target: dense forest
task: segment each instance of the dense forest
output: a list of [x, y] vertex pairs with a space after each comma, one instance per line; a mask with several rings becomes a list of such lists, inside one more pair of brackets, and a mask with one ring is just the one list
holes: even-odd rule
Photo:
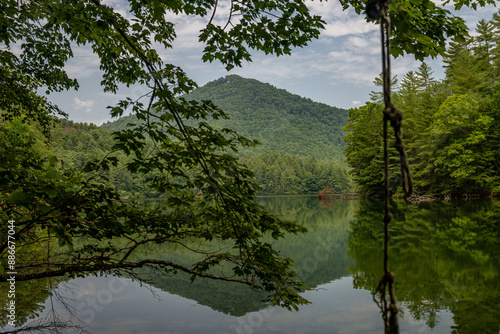
[[260, 186], [263, 194], [315, 194], [327, 187], [339, 192], [345, 192], [351, 189], [351, 184], [347, 169], [343, 163], [332, 159], [318, 160], [315, 156], [307, 157], [303, 157], [276, 152], [272, 152], [240, 158], [240, 161], [249, 167], [255, 174], [257, 184]]
[[[216, 129], [230, 128], [250, 139], [256, 139], [261, 143], [255, 147], [245, 147], [235, 153], [239, 158], [241, 163], [247, 166], [255, 175], [256, 183], [261, 187], [259, 194], [316, 194], [327, 186], [341, 193], [350, 190], [351, 184], [346, 165], [343, 160], [343, 150], [345, 146], [342, 128], [347, 122], [347, 111], [306, 99], [253, 79], [246, 79], [235, 75], [231, 75], [206, 84], [183, 97], [189, 100], [211, 99], [228, 114], [229, 119], [207, 120]], [[148, 180], [154, 177], [154, 172], [146, 176], [132, 173], [126, 166], [133, 161], [133, 156], [128, 156], [123, 153], [112, 153], [114, 142], [113, 132], [126, 129], [128, 124], [132, 126], [141, 122], [134, 116], [124, 116], [112, 122], [106, 123], [100, 127], [90, 124], [75, 123], [67, 120], [61, 120], [60, 125], [54, 130], [52, 150], [69, 167], [80, 169], [89, 161], [102, 158], [108, 154], [116, 155], [119, 162], [117, 166], [111, 166], [108, 175], [109, 181], [122, 196], [143, 197], [156, 197], [160, 195], [148, 186]], [[146, 144], [145, 151], [153, 149], [152, 141]], [[195, 121], [191, 120], [185, 123], [192, 125]]]
[[[417, 195], [460, 196], [487, 196], [500, 195], [500, 11], [490, 21], [482, 20], [477, 24], [474, 34], [462, 40], [455, 39], [450, 43], [444, 58], [446, 77], [442, 80], [435, 80], [432, 69], [423, 62], [416, 72], [410, 71], [403, 76], [393, 95], [394, 104], [403, 110], [403, 134]], [[381, 196], [383, 190], [382, 99], [381, 93], [373, 93], [371, 102], [349, 111], [349, 123], [345, 126], [347, 147], [345, 151], [348, 164], [352, 167], [351, 173], [360, 193], [366, 196]], [[390, 156], [391, 168], [391, 184], [393, 192], [400, 193], [399, 155], [393, 149]], [[381, 79], [377, 78], [374, 83], [381, 84]]]

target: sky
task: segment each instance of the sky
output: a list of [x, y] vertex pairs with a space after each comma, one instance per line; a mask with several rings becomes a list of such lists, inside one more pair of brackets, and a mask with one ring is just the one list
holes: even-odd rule
[[[181, 67], [200, 86], [224, 76], [234, 74], [268, 83], [276, 87], [307, 98], [333, 106], [347, 109], [363, 105], [369, 98], [369, 92], [379, 89], [373, 85], [373, 80], [381, 72], [380, 37], [379, 26], [365, 21], [352, 10], [343, 11], [339, 1], [322, 2], [306, 0], [313, 14], [321, 16], [327, 23], [319, 39], [310, 42], [308, 46], [291, 50], [293, 55], [277, 57], [253, 51], [253, 61], [227, 72], [222, 64], [217, 62], [205, 63], [201, 60], [203, 47], [198, 41], [198, 33], [210, 19], [191, 16], [168, 16], [176, 27], [177, 37], [172, 49], [157, 49], [163, 60]], [[78, 79], [80, 86], [79, 90], [50, 94], [48, 98], [69, 114], [69, 119], [79, 122], [95, 123], [99, 125], [111, 119], [107, 106], [113, 105], [126, 96], [136, 99], [148, 92], [141, 86], [124, 87], [116, 94], [104, 93], [99, 85], [102, 73], [99, 69], [99, 60], [88, 47], [75, 47], [74, 56], [67, 64], [66, 69], [69, 75]], [[464, 18], [472, 34], [478, 21], [483, 18], [489, 20], [498, 9], [490, 5], [477, 11], [463, 10], [457, 14]], [[415, 71], [422, 64], [409, 55], [392, 60], [392, 74], [402, 78], [404, 74], [411, 70]], [[436, 79], [444, 78], [441, 58], [433, 59], [429, 58], [425, 61], [432, 67]], [[229, 0], [220, 0], [215, 20], [223, 21], [227, 18]], [[104, 3], [110, 5], [129, 19], [126, 9], [121, 7], [123, 0], [105, 0]]]

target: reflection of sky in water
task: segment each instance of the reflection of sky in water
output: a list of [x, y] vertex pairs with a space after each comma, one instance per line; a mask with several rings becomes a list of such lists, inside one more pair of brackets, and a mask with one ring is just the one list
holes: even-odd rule
[[[222, 334], [257, 333], [275, 334], [282, 333], [311, 334], [316, 333], [383, 333], [383, 325], [378, 309], [372, 300], [371, 292], [353, 288], [351, 277], [345, 277], [320, 286], [315, 290], [306, 292], [305, 297], [313, 303], [302, 307], [298, 312], [291, 312], [278, 307], [271, 307], [239, 317], [235, 317], [213, 310], [194, 301], [128, 280], [109, 276], [107, 277], [89, 277], [72, 280], [70, 286], [77, 285], [79, 290], [72, 292], [60, 288], [62, 294], [73, 299], [70, 304], [80, 310], [80, 318], [89, 326], [88, 330], [93, 334], [130, 333], [142, 333], [146, 334], [167, 333], [189, 334], [194, 333], [218, 333]], [[416, 321], [406, 311], [400, 322], [401, 334], [420, 333], [431, 333], [431, 329], [426, 326], [424, 321]], [[439, 312], [439, 325], [432, 329], [432, 333], [449, 333], [453, 324], [451, 312]], [[50, 308], [47, 302], [46, 310]]]

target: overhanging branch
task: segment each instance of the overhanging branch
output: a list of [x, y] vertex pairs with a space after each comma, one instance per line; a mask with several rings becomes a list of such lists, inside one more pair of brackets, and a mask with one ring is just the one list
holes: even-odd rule
[[128, 269], [141, 268], [147, 265], [164, 266], [179, 270], [186, 273], [200, 277], [208, 278], [225, 281], [236, 282], [252, 286], [255, 282], [255, 274], [252, 278], [252, 280], [230, 278], [226, 277], [202, 272], [198, 272], [189, 268], [169, 261], [148, 259], [137, 262], [121, 263], [86, 265], [68, 265], [60, 264], [60, 269], [52, 270], [39, 273], [10, 275], [0, 274], [0, 282], [7, 282], [9, 278], [14, 277], [16, 282], [51, 277], [63, 276], [67, 273], [86, 273], [103, 271], [104, 272], [119, 269]]

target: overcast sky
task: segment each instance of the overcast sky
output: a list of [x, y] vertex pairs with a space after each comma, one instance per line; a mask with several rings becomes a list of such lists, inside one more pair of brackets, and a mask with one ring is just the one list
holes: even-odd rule
[[[369, 99], [369, 92], [376, 89], [372, 83], [374, 79], [381, 71], [379, 26], [365, 21], [351, 10], [343, 11], [338, 1], [324, 2], [315, 1], [308, 4], [315, 15], [321, 15], [327, 23], [326, 28], [319, 39], [312, 42], [306, 47], [292, 50], [292, 55], [279, 57], [254, 52], [253, 63], [244, 63], [242, 68], [236, 68], [228, 73], [219, 62], [205, 63], [201, 61], [203, 45], [197, 42], [199, 31], [206, 25], [208, 18], [201, 18], [190, 16], [172, 16], [178, 36], [173, 49], [158, 51], [165, 61], [181, 67], [200, 86], [229, 74], [234, 74], [268, 83], [292, 93], [334, 106], [346, 109], [361, 105]], [[101, 77], [98, 58], [92, 54], [89, 48], [75, 48], [75, 57], [66, 65], [69, 75], [78, 79], [81, 87], [77, 92], [73, 91], [52, 94], [48, 97], [69, 114], [69, 118], [75, 121], [101, 124], [111, 118], [105, 106], [112, 105], [125, 96], [136, 98], [147, 92], [143, 87], [133, 87], [121, 89], [117, 95], [102, 92], [99, 84]], [[405, 56], [392, 61], [392, 73], [400, 78], [410, 70], [416, 70], [420, 63], [410, 56]], [[478, 20], [482, 18], [489, 19], [498, 9], [490, 7], [480, 9], [476, 12], [469, 10], [463, 11], [458, 15], [463, 16], [472, 32]], [[442, 63], [440, 59], [428, 59], [427, 63], [431, 66], [437, 79], [443, 78]], [[216, 19], [224, 20], [228, 12], [224, 6], [224, 1], [220, 1]], [[125, 10], [120, 8], [120, 0], [108, 0], [104, 3], [111, 5], [124, 14]]]

